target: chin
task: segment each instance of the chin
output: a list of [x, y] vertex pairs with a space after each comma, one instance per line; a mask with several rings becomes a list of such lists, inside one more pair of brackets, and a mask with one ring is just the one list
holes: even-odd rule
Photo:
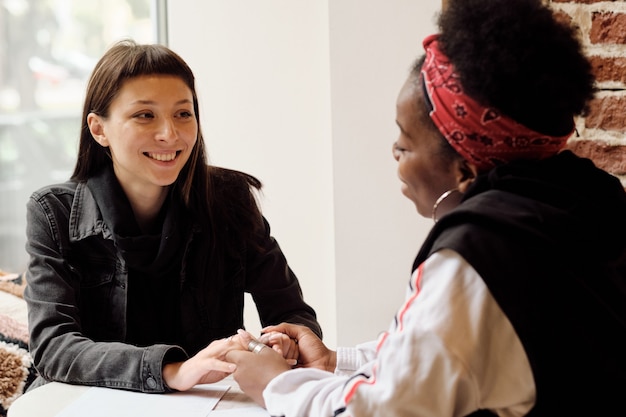
[[428, 212], [424, 212], [424, 211], [419, 209], [416, 204], [416, 210], [419, 215], [427, 219], [432, 217], [432, 213]]
[[172, 179], [166, 179], [162, 178], [156, 179], [153, 181], [154, 184], [162, 187], [166, 187], [170, 186], [175, 183], [178, 177], [176, 177]]
[[414, 205], [416, 210], [419, 215], [426, 218], [430, 218], [432, 214], [431, 212], [431, 208], [429, 207], [424, 207], [415, 200], [411, 199]]

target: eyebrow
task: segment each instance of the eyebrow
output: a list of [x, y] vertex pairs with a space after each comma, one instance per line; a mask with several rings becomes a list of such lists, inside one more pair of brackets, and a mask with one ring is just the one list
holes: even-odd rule
[[[153, 100], [148, 100], [140, 99], [132, 102], [132, 104], [153, 104], [157, 102]], [[174, 105], [188, 104], [192, 104], [192, 100], [186, 99], [182, 99], [173, 104], [176, 104]]]

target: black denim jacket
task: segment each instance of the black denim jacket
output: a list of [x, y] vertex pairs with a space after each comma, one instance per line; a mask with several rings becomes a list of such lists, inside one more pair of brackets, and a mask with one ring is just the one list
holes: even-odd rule
[[163, 360], [184, 360], [216, 339], [226, 337], [243, 327], [244, 292], [249, 292], [254, 299], [262, 325], [276, 324], [282, 321], [307, 325], [321, 337], [321, 330], [314, 310], [304, 302], [298, 280], [290, 268], [277, 242], [271, 237], [269, 225], [264, 218], [264, 235], [258, 239], [264, 253], [244, 247], [238, 255], [225, 258], [220, 274], [207, 262], [209, 243], [207, 236], [194, 226], [185, 246], [180, 274], [180, 297], [181, 341], [174, 345], [156, 343], [146, 347], [138, 347], [125, 343], [128, 267], [114, 243], [111, 231], [86, 183], [69, 182], [45, 187], [33, 194], [27, 205], [27, 250], [30, 255], [25, 294], [29, 312], [30, 350], [40, 377], [31, 385], [31, 389], [51, 380], [77, 384], [126, 389], [145, 392], [166, 392], [167, 388], [162, 379]]

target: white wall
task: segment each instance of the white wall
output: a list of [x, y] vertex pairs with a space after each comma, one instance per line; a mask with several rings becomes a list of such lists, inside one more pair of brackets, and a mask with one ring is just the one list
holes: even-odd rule
[[[266, 183], [261, 203], [275, 236], [301, 282], [306, 300], [317, 310], [328, 346], [349, 345], [376, 337], [379, 332], [386, 329], [404, 294], [412, 260], [431, 223], [418, 217], [411, 203], [401, 195], [390, 148], [398, 133], [395, 124], [395, 98], [413, 59], [422, 52], [421, 39], [434, 30], [434, 17], [441, 0], [175, 0], [168, 6], [169, 44], [194, 68], [201, 105], [201, 120], [212, 163], [249, 172]], [[259, 325], [251, 307], [246, 312], [247, 327], [256, 332]]]
[[395, 124], [395, 103], [398, 92], [414, 59], [423, 52], [420, 41], [434, 30], [434, 16], [441, 4], [439, 0], [344, 0], [338, 1], [330, 0], [330, 37], [333, 153], [335, 164], [334, 184], [336, 237], [336, 252], [337, 324], [339, 345], [352, 344], [376, 337], [379, 331], [386, 330], [393, 315], [403, 299], [413, 259], [431, 222], [420, 219], [411, 203], [401, 195], [391, 148], [399, 132]]

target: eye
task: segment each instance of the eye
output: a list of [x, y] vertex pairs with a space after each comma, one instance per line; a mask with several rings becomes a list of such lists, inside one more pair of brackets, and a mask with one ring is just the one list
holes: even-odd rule
[[397, 152], [402, 153], [406, 151], [406, 149], [402, 147], [396, 142], [395, 144], [394, 142], [393, 148], [394, 152]]
[[185, 110], [186, 111], [181, 111], [178, 113], [178, 117], [186, 119], [186, 118], [190, 118], [194, 117], [194, 116], [193, 112]]
[[154, 115], [150, 112], [141, 112], [139, 113], [138, 113], [133, 116], [134, 118], [143, 119], [150, 119], [154, 118]]

